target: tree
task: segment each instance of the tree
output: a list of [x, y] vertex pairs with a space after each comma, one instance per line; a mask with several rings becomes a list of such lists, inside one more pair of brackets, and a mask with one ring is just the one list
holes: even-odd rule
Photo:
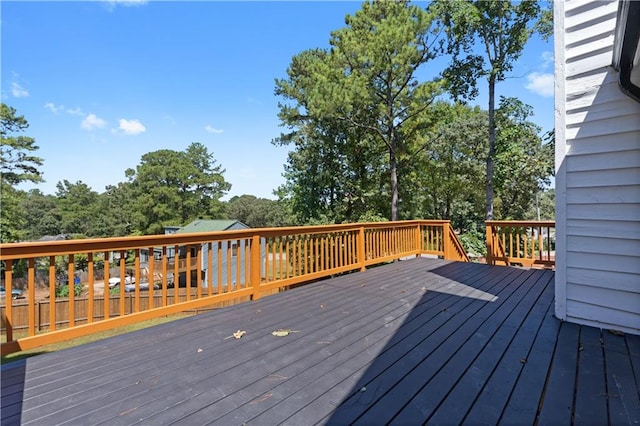
[[[328, 142], [338, 132], [346, 135], [350, 147], [355, 143], [345, 131], [357, 129], [368, 135], [363, 139], [378, 146], [373, 150], [386, 151], [388, 158], [386, 165], [388, 171], [391, 220], [398, 220], [399, 186], [398, 164], [417, 146], [422, 144], [425, 117], [430, 104], [441, 88], [438, 82], [418, 82], [417, 74], [420, 67], [438, 55], [437, 35], [432, 34], [433, 14], [405, 1], [375, 1], [363, 3], [361, 10], [345, 18], [347, 27], [333, 32], [330, 39], [331, 49], [327, 51], [319, 49], [304, 52], [294, 57], [288, 71], [288, 80], [277, 80], [275, 93], [293, 102], [294, 106], [280, 105], [280, 118], [286, 126], [305, 130], [305, 137], [312, 136], [315, 142]], [[328, 141], [317, 135], [329, 136]]]
[[37, 183], [42, 181], [41, 171], [37, 168], [43, 164], [43, 160], [39, 157], [31, 154], [40, 148], [35, 143], [35, 139], [30, 137], [13, 135], [11, 134], [23, 132], [30, 126], [23, 116], [17, 116], [14, 108], [10, 107], [1, 102], [0, 107], [1, 120], [0, 121], [0, 133], [1, 137], [0, 152], [0, 173], [4, 181], [11, 185], [16, 185], [22, 182], [28, 181]]
[[17, 189], [17, 185], [23, 182], [42, 182], [41, 171], [37, 168], [43, 164], [43, 160], [32, 153], [38, 149], [34, 138], [14, 134], [23, 132], [29, 127], [28, 123], [24, 117], [16, 115], [16, 110], [1, 102], [0, 107], [0, 195], [1, 199], [0, 218], [0, 242], [14, 242], [24, 238], [23, 228], [26, 222], [21, 202], [25, 194]]
[[25, 221], [24, 226], [25, 234], [25, 238], [29, 240], [36, 240], [46, 235], [57, 235], [62, 232], [60, 213], [57, 206], [57, 198], [52, 195], [46, 195], [37, 189], [33, 189], [27, 192], [21, 203], [24, 214]]
[[232, 186], [224, 180], [222, 167], [215, 164], [214, 158], [202, 144], [192, 143], [184, 152], [165, 149], [144, 154], [135, 170], [129, 168], [125, 173], [129, 180], [137, 212], [134, 218], [134, 228], [146, 234], [162, 233], [164, 225], [183, 225], [196, 218], [214, 218], [222, 216], [222, 207], [219, 200]]
[[61, 232], [67, 234], [78, 234], [85, 237], [94, 237], [101, 236], [102, 220], [99, 199], [99, 194], [91, 189], [88, 185], [80, 181], [74, 183], [64, 180], [56, 184], [57, 189], [56, 193], [58, 210], [60, 215], [61, 228]]
[[233, 196], [228, 202], [226, 206], [227, 216], [231, 219], [238, 220], [247, 225], [253, 228], [272, 227], [291, 225], [291, 221], [288, 213], [284, 205], [277, 201], [262, 198], [258, 198], [252, 195]]
[[[488, 100], [488, 109], [489, 119], [488, 134], [489, 148], [486, 160], [486, 220], [494, 219], [494, 164], [496, 151], [495, 100], [495, 89], [496, 83], [504, 80], [521, 54], [525, 45], [534, 31], [534, 26], [540, 14], [540, 7], [537, 1], [525, 1], [514, 3], [510, 1], [439, 0], [433, 3], [433, 10], [437, 12], [445, 28], [448, 38], [448, 50], [452, 57], [452, 63], [443, 73], [452, 94], [455, 98], [473, 98], [478, 95], [477, 80], [481, 77], [487, 77], [489, 91]], [[478, 54], [479, 49], [483, 54]]]
[[533, 115], [532, 108], [515, 98], [501, 97], [496, 116], [497, 128], [495, 182], [496, 191], [500, 204], [499, 214], [501, 219], [524, 219], [537, 194], [550, 184], [549, 178], [554, 174], [554, 143], [553, 132], [547, 133], [547, 142], [543, 144], [540, 127], [529, 121], [529, 117]]
[[456, 228], [466, 229], [482, 219], [482, 191], [477, 184], [485, 180], [485, 171], [483, 164], [486, 154], [486, 140], [487, 114], [478, 107], [473, 108], [460, 104], [452, 104], [445, 102], [439, 102], [434, 105], [433, 114], [435, 118], [433, 125], [434, 131], [438, 134], [433, 143], [411, 162], [416, 177], [412, 186], [415, 193], [419, 194], [416, 216], [450, 220]]

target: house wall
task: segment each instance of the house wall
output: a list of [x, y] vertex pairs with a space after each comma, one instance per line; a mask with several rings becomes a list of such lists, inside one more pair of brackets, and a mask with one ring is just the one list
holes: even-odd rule
[[555, 1], [556, 124], [556, 315], [563, 320], [631, 333], [640, 334], [640, 104], [623, 94], [618, 87], [618, 74], [612, 67], [613, 51], [618, 1]]

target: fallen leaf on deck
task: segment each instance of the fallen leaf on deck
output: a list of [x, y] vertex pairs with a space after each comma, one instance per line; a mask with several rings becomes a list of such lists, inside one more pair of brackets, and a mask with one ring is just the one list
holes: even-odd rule
[[199, 348], [197, 350], [198, 353], [203, 352], [203, 349]]
[[239, 339], [246, 334], [246, 331], [242, 330], [238, 330], [231, 335], [224, 338], [224, 340], [231, 338]]
[[273, 331], [271, 334], [275, 336], [281, 337], [289, 335], [291, 333], [295, 333], [299, 332], [299, 331], [288, 329], [280, 329]]

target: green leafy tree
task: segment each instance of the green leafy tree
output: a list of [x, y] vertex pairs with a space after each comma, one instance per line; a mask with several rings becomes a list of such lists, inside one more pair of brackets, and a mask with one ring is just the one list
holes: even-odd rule
[[26, 223], [21, 202], [25, 194], [17, 189], [17, 185], [23, 182], [42, 182], [42, 177], [39, 168], [43, 163], [42, 159], [32, 154], [40, 148], [35, 143], [35, 138], [19, 135], [30, 126], [24, 116], [19, 116], [14, 108], [1, 103], [0, 110], [0, 242], [15, 242], [25, 237], [23, 230]]
[[161, 234], [165, 225], [182, 225], [198, 218], [218, 218], [223, 214], [220, 199], [232, 186], [223, 179], [224, 169], [216, 163], [213, 157], [202, 144], [192, 143], [184, 152], [165, 149], [144, 154], [135, 170], [129, 169], [125, 172], [131, 186], [132, 196], [135, 200], [134, 207], [138, 212], [132, 219], [134, 228], [145, 234]]
[[70, 235], [77, 234], [87, 237], [91, 237], [104, 236], [100, 231], [102, 227], [102, 213], [100, 209], [99, 194], [91, 189], [88, 185], [80, 181], [74, 183], [64, 180], [55, 185], [57, 189], [56, 193], [58, 209], [60, 215], [61, 227], [61, 232]]
[[[418, 146], [425, 142], [421, 140], [429, 106], [441, 88], [438, 82], [419, 82], [417, 76], [421, 67], [440, 53], [436, 35], [432, 34], [433, 14], [403, 1], [374, 1], [364, 3], [358, 12], [345, 18], [347, 26], [331, 33], [331, 50], [314, 49], [295, 56], [288, 70], [288, 79], [276, 81], [276, 93], [292, 103], [280, 105], [280, 117], [285, 125], [300, 129], [307, 126], [304, 137], [312, 136], [314, 142], [325, 142], [319, 135], [326, 136], [329, 141], [337, 134], [358, 129], [366, 134], [365, 141], [375, 146], [374, 150], [386, 152], [388, 159], [386, 163], [392, 221], [398, 219], [399, 187], [398, 165]], [[354, 144], [354, 140], [345, 135], [348, 142]]]
[[21, 202], [25, 220], [24, 226], [25, 234], [25, 238], [29, 240], [36, 240], [46, 235], [57, 235], [61, 233], [62, 229], [60, 213], [57, 206], [57, 198], [52, 195], [46, 195], [37, 189], [32, 189], [26, 193]]
[[437, 102], [433, 111], [434, 120], [433, 127], [437, 134], [433, 143], [411, 162], [415, 176], [413, 188], [418, 202], [416, 216], [429, 218], [451, 220], [456, 228], [466, 229], [482, 219], [482, 183], [485, 178], [484, 160], [486, 156], [486, 138], [487, 114], [478, 107], [473, 108], [460, 104], [452, 104], [445, 102]]
[[486, 162], [486, 219], [494, 219], [494, 164], [496, 152], [495, 97], [495, 88], [497, 83], [505, 79], [522, 53], [527, 42], [535, 30], [535, 25], [540, 14], [540, 6], [538, 1], [513, 2], [505, 0], [490, 1], [478, 0], [438, 0], [433, 3], [431, 8], [439, 15], [448, 37], [448, 50], [452, 57], [452, 63], [443, 73], [450, 91], [455, 98], [474, 98], [478, 95], [477, 82], [480, 77], [486, 78], [488, 83], [488, 136], [489, 146]]
[[136, 202], [133, 186], [131, 182], [121, 182], [116, 185], [110, 185], [106, 187], [106, 191], [100, 195], [99, 199], [101, 215], [103, 221], [102, 223], [104, 228], [103, 232], [104, 236], [125, 236], [133, 234], [139, 231], [133, 224], [143, 222], [142, 215], [135, 206]]
[[228, 202], [226, 206], [227, 216], [231, 219], [238, 220], [247, 225], [253, 228], [272, 227], [291, 225], [291, 220], [285, 206], [281, 202], [262, 198], [258, 198], [252, 195], [233, 196]]
[[498, 213], [501, 219], [524, 219], [537, 194], [550, 184], [550, 178], [554, 172], [554, 150], [553, 133], [547, 134], [547, 143], [542, 143], [541, 128], [529, 120], [533, 113], [531, 106], [525, 104], [515, 98], [501, 97], [496, 116], [497, 128], [495, 182], [496, 192], [500, 206]]
[[0, 106], [0, 112], [1, 116], [0, 123], [1, 140], [0, 149], [0, 173], [4, 181], [11, 185], [15, 185], [24, 182], [28, 181], [37, 183], [42, 181], [41, 171], [37, 168], [43, 164], [43, 160], [32, 153], [40, 148], [35, 143], [35, 138], [15, 134], [23, 132], [30, 126], [24, 117], [16, 115], [16, 110], [3, 103]]

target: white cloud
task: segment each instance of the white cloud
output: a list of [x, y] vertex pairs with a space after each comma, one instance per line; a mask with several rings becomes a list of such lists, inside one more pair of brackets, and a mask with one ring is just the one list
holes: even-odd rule
[[136, 119], [129, 120], [123, 119], [119, 119], [119, 129], [123, 131], [125, 134], [134, 135], [146, 132], [146, 128], [140, 121]]
[[86, 114], [79, 108], [69, 109], [71, 108], [65, 108], [64, 105], [57, 105], [51, 102], [47, 102], [44, 107], [53, 113], [56, 114], [63, 112], [70, 115], [79, 116], [85, 116]]
[[50, 102], [49, 102], [44, 105], [45, 108], [50, 110], [52, 113], [56, 114], [59, 112], [64, 110], [64, 106], [63, 105], [57, 106], [54, 104]]
[[208, 133], [218, 134], [222, 134], [224, 131], [225, 130], [215, 128], [209, 125], [207, 125], [206, 124], [205, 129]]
[[553, 97], [554, 93], [554, 75], [551, 73], [542, 73], [534, 72], [526, 76], [528, 83], [524, 86], [532, 92], [544, 97]]
[[542, 70], [546, 70], [551, 65], [553, 65], [554, 61], [554, 55], [552, 51], [543, 51], [541, 55], [542, 62], [541, 67]]
[[12, 82], [11, 87], [12, 95], [17, 98], [27, 97], [29, 96], [29, 92], [18, 83], [16, 82]]
[[83, 129], [91, 131], [92, 130], [105, 127], [106, 125], [106, 121], [96, 116], [96, 115], [92, 113], [87, 115], [83, 121], [82, 120], [81, 126]]
[[76, 109], [65, 109], [65, 112], [68, 114], [78, 116], [82, 116], [86, 114], [79, 108], [74, 108]]
[[145, 5], [149, 2], [146, 0], [108, 0], [104, 2], [106, 9], [110, 12], [114, 10], [118, 6], [130, 7], [135, 6], [140, 6]]

